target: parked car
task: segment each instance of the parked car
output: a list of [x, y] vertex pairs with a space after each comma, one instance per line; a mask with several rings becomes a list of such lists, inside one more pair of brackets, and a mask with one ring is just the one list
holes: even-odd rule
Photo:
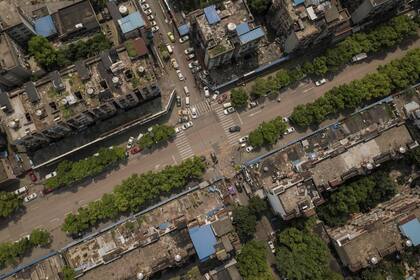
[[189, 40], [189, 36], [187, 35], [184, 36], [179, 39], [179, 41], [181, 44]]
[[37, 181], [37, 177], [32, 169], [31, 172], [30, 170], [28, 174], [30, 178], [30, 179], [32, 182], [36, 182]]
[[154, 20], [155, 16], [154, 18], [154, 15], [148, 15], [147, 18], [149, 21]]
[[290, 122], [289, 121], [288, 117], [283, 117], [282, 120], [286, 123]]
[[190, 60], [195, 58], [195, 54], [193, 53], [187, 55], [187, 60]]
[[37, 198], [37, 193], [33, 193], [29, 195], [24, 198], [24, 202], [28, 202], [33, 200]]
[[270, 240], [269, 242], [268, 240], [268, 244], [270, 249], [273, 254], [275, 254], [275, 247], [273, 243], [274, 242]]
[[213, 101], [217, 100], [218, 96], [217, 94], [213, 94], [212, 98], [212, 102]]
[[126, 148], [127, 148], [127, 150], [131, 149], [133, 147], [135, 138], [132, 136], [130, 137], [129, 137]]
[[192, 107], [191, 110], [191, 115], [192, 119], [196, 119], [198, 116], [197, 109], [194, 107]]
[[191, 121], [188, 122], [182, 125], [182, 129], [185, 130], [193, 126], [193, 122]]
[[324, 78], [321, 79], [315, 82], [316, 87], [317, 86], [320, 86], [326, 83], [328, 81]]
[[177, 94], [176, 99], [176, 103], [177, 107], [181, 107], [182, 105], [182, 101], [181, 96], [178, 96]]
[[253, 108], [257, 106], [258, 106], [258, 102], [257, 101], [253, 101], [251, 102], [250, 102], [248, 106], [249, 108]]
[[14, 191], [14, 192], [16, 195], [20, 195], [27, 192], [28, 190], [29, 189], [25, 186], [24, 186], [20, 188]]
[[218, 163], [218, 159], [215, 153], [213, 152], [211, 152], [211, 158], [214, 164], [217, 164]]
[[190, 54], [194, 52], [194, 48], [190, 47], [186, 49], [185, 48], [184, 52], [186, 55]]
[[55, 171], [54, 171], [50, 173], [45, 176], [45, 179], [47, 179], [57, 176], [57, 172]]
[[206, 98], [210, 97], [210, 94], [209, 89], [206, 85], [203, 89], [204, 91], [204, 95]]
[[159, 27], [157, 26], [152, 26], [151, 31], [154, 33], [158, 31], [159, 31]]
[[248, 136], [243, 136], [245, 137], [241, 137], [239, 140], [239, 142], [240, 144], [245, 143], [248, 141]]
[[133, 155], [139, 153], [142, 149], [138, 146], [134, 146], [130, 151], [131, 154]]
[[241, 128], [239, 125], [234, 125], [236, 126], [233, 126], [229, 128], [229, 132], [234, 133], [235, 132], [239, 132]]
[[157, 24], [155, 20], [151, 20], [150, 22], [151, 26], [157, 26]]
[[175, 58], [172, 58], [171, 61], [171, 65], [172, 65], [174, 69], [179, 69], [179, 66]]
[[228, 108], [223, 111], [225, 115], [231, 114], [231, 113], [235, 112], [235, 109], [232, 107], [230, 107]]
[[220, 95], [217, 97], [218, 101], [218, 104], [222, 104], [227, 98], [227, 94], [224, 94]]
[[181, 74], [181, 70], [176, 70], [177, 75], [179, 80], [181, 81], [185, 80], [185, 79], [182, 73]]
[[143, 10], [145, 10], [150, 9], [150, 5], [146, 3], [144, 4], [141, 5], [141, 6]]
[[146, 2], [146, 0], [139, 0], [140, 5], [147, 3]]
[[145, 15], [147, 16], [152, 14], [152, 10], [150, 9], [146, 9], [148, 10], [144, 10]]
[[368, 57], [366, 53], [361, 53], [359, 54], [358, 54], [352, 57], [352, 61], [353, 63], [364, 60], [365, 59]]
[[197, 66], [199, 66], [198, 60], [191, 62], [188, 64], [188, 66], [191, 70], [192, 69]]
[[254, 148], [251, 146], [248, 146], [248, 148], [247, 146], [245, 150], [247, 150], [245, 151], [249, 153], [253, 151]]
[[295, 130], [295, 128], [293, 127], [288, 127], [286, 131], [285, 130], [284, 135], [287, 135], [294, 132]]
[[175, 42], [175, 38], [172, 32], [168, 32], [167, 35], [171, 42], [174, 43]]
[[182, 127], [175, 127], [175, 132], [178, 133], [182, 131]]

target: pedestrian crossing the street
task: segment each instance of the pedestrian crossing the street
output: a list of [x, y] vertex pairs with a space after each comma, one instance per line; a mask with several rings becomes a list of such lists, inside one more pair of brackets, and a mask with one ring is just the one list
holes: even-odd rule
[[229, 128], [233, 126], [237, 125], [230, 114], [229, 115], [225, 115], [223, 111], [225, 109], [221, 106], [215, 107], [215, 111], [220, 121], [222, 127], [228, 139], [228, 143], [231, 145], [237, 144], [240, 137], [240, 134], [237, 132], [233, 133], [229, 132]]
[[207, 100], [203, 101], [191, 106], [194, 107], [195, 107], [197, 112], [198, 117], [205, 114], [206, 113], [211, 111], [212, 109], [209, 104]]
[[194, 156], [194, 154], [190, 145], [188, 141], [188, 139], [184, 131], [180, 131], [177, 135], [175, 139], [175, 143], [179, 152], [181, 159], [184, 160], [193, 156]]

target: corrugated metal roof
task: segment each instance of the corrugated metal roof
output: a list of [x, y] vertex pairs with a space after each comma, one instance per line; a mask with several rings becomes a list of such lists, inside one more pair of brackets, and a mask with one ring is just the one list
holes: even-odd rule
[[212, 6], [205, 7], [204, 10], [205, 15], [207, 20], [210, 25], [220, 22], [220, 18], [217, 12], [216, 7], [215, 5], [210, 5]]
[[145, 25], [144, 21], [142, 17], [138, 11], [135, 12], [130, 14], [123, 18], [118, 20], [118, 22], [123, 33], [128, 33], [138, 28], [140, 28], [144, 26]]
[[241, 23], [236, 27], [236, 31], [238, 35], [239, 36], [240, 36], [248, 32], [249, 32], [250, 29], [248, 24], [246, 23]]
[[305, 2], [305, 0], [293, 0], [293, 4], [296, 6], [301, 4]]
[[261, 27], [258, 27], [240, 36], [239, 37], [241, 44], [245, 44], [249, 42], [260, 38], [264, 36], [265, 34]]
[[49, 37], [56, 34], [57, 32], [57, 30], [55, 26], [51, 16], [49, 15], [42, 17], [35, 20], [34, 24], [35, 26], [35, 30], [38, 35], [45, 37]]
[[24, 89], [28, 97], [32, 103], [35, 103], [39, 101], [40, 99], [39, 95], [38, 94], [37, 90], [33, 82], [28, 82], [24, 84]]
[[213, 232], [210, 224], [202, 226], [199, 226], [189, 229], [189, 234], [200, 261], [204, 261], [208, 259], [212, 255], [215, 253], [215, 246], [217, 242], [216, 238]]
[[401, 231], [406, 237], [410, 239], [414, 246], [416, 246], [420, 244], [420, 222], [418, 218], [415, 218], [404, 224], [399, 226], [399, 227]]
[[179, 26], [178, 29], [179, 34], [181, 37], [189, 34], [189, 25], [187, 24], [186, 24]]

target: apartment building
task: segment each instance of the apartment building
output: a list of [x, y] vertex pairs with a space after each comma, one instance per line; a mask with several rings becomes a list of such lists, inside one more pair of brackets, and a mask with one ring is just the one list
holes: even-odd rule
[[233, 0], [223, 2], [219, 8], [213, 5], [207, 7], [195, 14], [195, 19], [192, 26], [197, 40], [204, 51], [204, 62], [207, 69], [211, 69], [241, 58], [246, 55], [255, 52], [261, 39], [265, 37], [265, 33], [261, 27], [254, 24], [253, 19], [244, 1]]
[[371, 19], [375, 17], [379, 17], [384, 14], [392, 10], [397, 8], [404, 1], [400, 0], [363, 0], [351, 15], [353, 24], [358, 24], [364, 21]]
[[341, 40], [352, 33], [350, 20], [350, 16], [346, 8], [342, 8], [339, 0], [333, 0], [317, 1], [311, 0], [307, 1], [299, 0], [274, 0], [268, 17], [269, 25], [283, 41], [283, 45], [285, 53], [290, 53], [297, 50], [302, 49], [325, 42], [336, 42]]

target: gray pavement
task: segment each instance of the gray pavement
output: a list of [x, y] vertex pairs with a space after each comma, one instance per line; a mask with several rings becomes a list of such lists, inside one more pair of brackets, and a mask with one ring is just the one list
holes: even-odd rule
[[[204, 155], [208, 156], [211, 151], [216, 151], [219, 158], [217, 169], [229, 177], [234, 171], [231, 164], [232, 153], [236, 148], [237, 144], [229, 140], [231, 136], [226, 130], [225, 119], [218, 112], [220, 105], [211, 103], [210, 109], [204, 110], [194, 122], [194, 126], [185, 131], [183, 145], [179, 145], [179, 139], [172, 142], [166, 146], [151, 153], [141, 153], [130, 157], [128, 163], [82, 186], [47, 195], [27, 204], [26, 211], [20, 217], [9, 223], [4, 221], [0, 223], [0, 242], [16, 240], [21, 236], [30, 232], [33, 228], [42, 227], [51, 231], [54, 237], [54, 242], [51, 248], [56, 249], [70, 241], [59, 228], [67, 213], [74, 212], [79, 208], [99, 198], [105, 193], [111, 192], [115, 186], [134, 173], [141, 173], [151, 170], [158, 170], [167, 165], [179, 163], [185, 156], [184, 148], [188, 146], [194, 155]], [[249, 133], [260, 123], [271, 119], [279, 115], [288, 116], [296, 105], [312, 101], [321, 96], [328, 90], [335, 86], [360, 78], [373, 71], [379, 66], [404, 55], [409, 49], [398, 49], [388, 55], [359, 64], [347, 67], [331, 81], [320, 87], [315, 87], [313, 83], [301, 84], [298, 88], [288, 90], [282, 93], [282, 102], [268, 101], [256, 108], [240, 113], [230, 114], [229, 126], [233, 123], [242, 125], [242, 129], [238, 137]], [[175, 43], [175, 54], [184, 74], [187, 78], [186, 84], [190, 87], [192, 104], [200, 104], [203, 100], [202, 96], [193, 85], [193, 79], [190, 72], [185, 69], [187, 63], [183, 57], [182, 49], [187, 46]], [[281, 140], [288, 142], [303, 135], [305, 133], [294, 133]], [[251, 154], [242, 155], [242, 160], [257, 156], [256, 152]], [[171, 79], [176, 79], [174, 70], [167, 68]], [[408, 46], [411, 48], [420, 46], [420, 40]], [[175, 109], [168, 121], [173, 122], [176, 114]], [[165, 32], [165, 22], [159, 22], [163, 32]], [[177, 89], [182, 90], [183, 83], [177, 82]], [[157, 13], [162, 11], [157, 7], [153, 10]], [[171, 26], [166, 26], [166, 30], [170, 30]]]

